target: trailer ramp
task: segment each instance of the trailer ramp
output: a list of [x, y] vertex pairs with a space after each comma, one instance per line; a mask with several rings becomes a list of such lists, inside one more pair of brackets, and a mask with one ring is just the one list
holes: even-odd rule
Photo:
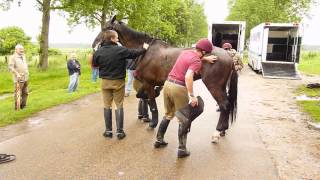
[[281, 62], [262, 62], [262, 73], [263, 77], [268, 78], [276, 78], [295, 79], [301, 79], [301, 78], [297, 69], [295, 65], [295, 63]]

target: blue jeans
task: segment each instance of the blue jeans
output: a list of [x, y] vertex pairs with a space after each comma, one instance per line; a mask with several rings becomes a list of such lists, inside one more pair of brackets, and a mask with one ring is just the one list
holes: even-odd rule
[[92, 82], [96, 82], [97, 80], [97, 78], [99, 74], [99, 68], [92, 67]]
[[132, 87], [132, 83], [134, 78], [133, 74], [134, 70], [129, 70], [128, 68], [127, 73], [128, 78], [125, 89], [125, 93], [130, 93]]
[[75, 73], [69, 76], [70, 78], [68, 89], [69, 94], [70, 93], [76, 91], [79, 83], [79, 73]]

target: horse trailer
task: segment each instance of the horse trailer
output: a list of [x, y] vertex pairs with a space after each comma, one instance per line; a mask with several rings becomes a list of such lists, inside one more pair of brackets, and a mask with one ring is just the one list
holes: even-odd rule
[[299, 73], [297, 70], [297, 63], [299, 63], [300, 56], [301, 42], [301, 29], [299, 24], [295, 23], [291, 24], [287, 23], [263, 23], [251, 29], [250, 34], [248, 60], [249, 65], [253, 70], [258, 72], [262, 72], [263, 77], [272, 78], [281, 78], [296, 79], [300, 79]]
[[208, 39], [214, 44], [212, 45], [222, 48], [223, 43], [230, 43], [235, 50], [242, 56], [243, 55], [245, 36], [245, 29], [246, 23], [243, 21], [224, 21], [222, 22], [215, 22], [209, 23], [208, 35]]

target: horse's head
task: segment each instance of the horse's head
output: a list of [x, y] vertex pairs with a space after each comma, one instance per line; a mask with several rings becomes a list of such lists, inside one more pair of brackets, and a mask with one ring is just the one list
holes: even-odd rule
[[142, 47], [143, 42], [150, 42], [152, 38], [145, 33], [138, 32], [128, 27], [127, 27], [126, 23], [116, 19], [116, 16], [114, 16], [108, 21], [107, 21], [101, 32], [98, 35], [94, 41], [92, 45], [93, 48], [97, 46], [97, 44], [101, 43], [102, 41], [103, 36], [103, 32], [109, 30], [113, 30], [117, 32], [118, 34], [120, 43], [125, 46], [129, 48], [137, 48]]
[[116, 30], [114, 31], [118, 32], [116, 29], [116, 24], [118, 24], [122, 23], [116, 20], [116, 16], [113, 16], [110, 20], [106, 22], [105, 26], [102, 29], [102, 30], [97, 36], [92, 44], [92, 48], [94, 48], [94, 49], [102, 42], [103, 34], [105, 31], [110, 30]]

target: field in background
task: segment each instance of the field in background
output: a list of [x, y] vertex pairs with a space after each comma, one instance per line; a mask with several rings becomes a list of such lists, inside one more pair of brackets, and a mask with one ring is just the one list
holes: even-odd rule
[[[38, 58], [34, 57], [28, 61], [30, 74], [29, 87], [29, 94], [27, 108], [17, 112], [14, 110], [13, 85], [11, 74], [8, 70], [4, 57], [0, 57], [0, 96], [5, 94], [9, 96], [9, 97], [0, 100], [0, 126], [3, 126], [14, 123], [32, 115], [37, 112], [56, 105], [66, 103], [78, 99], [83, 96], [99, 91], [99, 83], [91, 83], [91, 68], [89, 67], [87, 59], [91, 49], [62, 49], [62, 55], [49, 56], [49, 69], [46, 71], [41, 71], [37, 69], [36, 65], [38, 62]], [[69, 80], [69, 75], [66, 66], [68, 54], [72, 51], [75, 51], [81, 64], [81, 74], [79, 87], [77, 92], [69, 94], [67, 91]]]
[[312, 75], [320, 75], [320, 51], [303, 51], [301, 57], [300, 62], [298, 67], [299, 71], [300, 71], [305, 74]]

